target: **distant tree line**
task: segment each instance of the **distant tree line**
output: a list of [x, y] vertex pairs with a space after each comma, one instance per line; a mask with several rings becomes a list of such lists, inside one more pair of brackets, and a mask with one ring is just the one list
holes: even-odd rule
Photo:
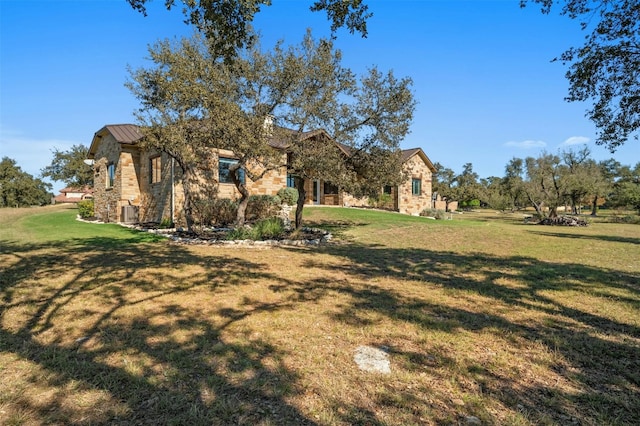
[[3, 157], [0, 161], [0, 207], [16, 207], [39, 206], [45, 205], [51, 203], [51, 195], [52, 185], [34, 177], [17, 166], [16, 161], [8, 157]]
[[544, 152], [537, 157], [514, 158], [506, 165], [504, 177], [493, 176], [481, 179], [474, 171], [471, 163], [464, 164], [462, 173], [458, 174], [436, 162], [437, 172], [434, 177], [433, 190], [445, 199], [458, 201], [460, 207], [488, 207], [500, 210], [519, 210], [532, 206], [540, 217], [557, 217], [559, 208], [566, 207], [574, 214], [582, 213], [583, 206], [589, 206], [592, 215], [596, 216], [599, 206], [635, 209], [640, 215], [640, 162], [632, 167], [611, 159], [598, 162], [590, 158], [590, 151], [586, 146], [578, 151], [568, 150], [556, 155]]

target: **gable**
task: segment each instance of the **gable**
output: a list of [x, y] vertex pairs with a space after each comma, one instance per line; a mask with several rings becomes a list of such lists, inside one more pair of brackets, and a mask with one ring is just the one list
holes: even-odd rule
[[405, 163], [415, 156], [419, 157], [429, 169], [433, 174], [437, 171], [435, 167], [431, 161], [421, 148], [415, 148], [402, 151], [402, 162]]
[[95, 133], [91, 143], [87, 157], [90, 159], [94, 159], [100, 144], [105, 136], [111, 135], [117, 143], [131, 145], [136, 145], [143, 136], [138, 125], [131, 124], [119, 124], [115, 125], [106, 125]]

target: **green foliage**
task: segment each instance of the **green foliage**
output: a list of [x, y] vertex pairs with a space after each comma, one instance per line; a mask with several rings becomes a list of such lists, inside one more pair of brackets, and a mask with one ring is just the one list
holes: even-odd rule
[[90, 199], [88, 200], [83, 200], [77, 203], [78, 210], [78, 214], [79, 214], [81, 218], [87, 219], [88, 218], [92, 218], [95, 216], [94, 211], [94, 200]]
[[282, 220], [278, 218], [273, 217], [258, 221], [252, 226], [245, 226], [237, 227], [227, 234], [227, 239], [232, 240], [259, 240], [278, 239], [284, 234], [285, 230]]
[[284, 225], [281, 219], [273, 217], [265, 219], [259, 221], [254, 224], [253, 228], [256, 235], [256, 239], [274, 239], [278, 238], [282, 236], [285, 230]]
[[459, 205], [460, 208], [467, 209], [474, 209], [479, 208], [481, 204], [479, 199], [470, 199], [472, 200], [461, 201]]
[[73, 145], [69, 150], [64, 151], [54, 148], [53, 152], [54, 156], [50, 165], [42, 169], [41, 173], [43, 177], [48, 177], [55, 181], [61, 181], [71, 187], [81, 188], [93, 186], [93, 168], [83, 162], [87, 158], [88, 148], [82, 145]]
[[13, 207], [42, 206], [51, 203], [52, 194], [50, 193], [51, 189], [51, 185], [21, 170], [14, 160], [4, 156], [0, 162], [0, 207]]
[[299, 196], [298, 191], [294, 188], [286, 187], [279, 190], [277, 194], [283, 204], [286, 204], [291, 206], [296, 205]]
[[385, 193], [381, 193], [374, 196], [369, 197], [368, 202], [371, 207], [383, 209], [393, 209], [394, 205], [393, 204], [393, 199], [391, 195]]
[[166, 217], [164, 217], [159, 224], [159, 227], [162, 229], [166, 229], [173, 228], [176, 226], [175, 225], [171, 219], [172, 218]]
[[[228, 60], [236, 56], [238, 50], [255, 42], [255, 35], [250, 27], [255, 15], [264, 6], [271, 6], [271, 0], [245, 0], [241, 1], [225, 0], [214, 1], [208, 0], [193, 0], [179, 2], [187, 21], [207, 36], [210, 41], [212, 50], [222, 57]], [[310, 10], [315, 12], [320, 11], [325, 11], [333, 34], [341, 27], [346, 27], [351, 33], [359, 32], [363, 37], [367, 36], [367, 20], [373, 15], [368, 12], [368, 6], [360, 0], [315, 0], [311, 5]], [[146, 16], [146, 3], [152, 0], [126, 0], [132, 7]], [[165, 4], [168, 10], [175, 6], [177, 0], [165, 0]]]
[[264, 219], [276, 215], [280, 208], [282, 202], [279, 196], [263, 195], [250, 195], [245, 215], [248, 220], [257, 220]]
[[210, 226], [214, 225], [225, 226], [231, 224], [235, 221], [238, 207], [236, 202], [230, 199], [222, 198], [215, 198], [211, 199], [198, 199], [193, 202], [194, 208], [194, 217], [195, 221], [198, 226]]

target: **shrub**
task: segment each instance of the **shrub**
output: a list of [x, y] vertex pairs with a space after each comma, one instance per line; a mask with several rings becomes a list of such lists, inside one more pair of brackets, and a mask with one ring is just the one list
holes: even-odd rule
[[282, 237], [285, 231], [284, 225], [281, 219], [273, 217], [261, 220], [255, 223], [252, 227], [248, 226], [239, 227], [234, 229], [227, 234], [227, 240], [259, 240], [276, 239]]
[[255, 234], [252, 228], [248, 226], [242, 226], [244, 227], [235, 228], [228, 233], [226, 237], [229, 240], [244, 240], [248, 239], [255, 240]]
[[159, 228], [164, 229], [172, 228], [175, 226], [171, 218], [165, 217], [164, 217], [159, 224]]
[[94, 209], [94, 201], [93, 199], [89, 199], [87, 200], [83, 200], [79, 202], [78, 203], [78, 212], [81, 218], [92, 218], [95, 216]]
[[279, 196], [263, 195], [251, 195], [249, 199], [245, 215], [247, 220], [259, 220], [268, 218], [276, 215], [282, 202]]
[[368, 202], [371, 207], [383, 209], [393, 209], [393, 199], [390, 194], [382, 193], [383, 194], [378, 194], [374, 196], [370, 196], [368, 199]]
[[610, 216], [609, 221], [616, 223], [636, 224], [640, 224], [640, 216], [635, 215], [626, 215], [622, 216], [616, 215], [612, 215], [614, 216]]
[[280, 218], [273, 217], [256, 222], [253, 228], [255, 235], [256, 239], [274, 239], [278, 238], [282, 236], [285, 230], [283, 222]]
[[299, 195], [297, 189], [288, 187], [279, 190], [277, 194], [281, 201], [283, 203], [291, 206], [296, 205]]
[[237, 203], [236, 203], [230, 199], [218, 198], [212, 199], [198, 199], [193, 202], [194, 210], [194, 218], [198, 225], [202, 226], [221, 225], [227, 225], [232, 223], [235, 221], [237, 213]]

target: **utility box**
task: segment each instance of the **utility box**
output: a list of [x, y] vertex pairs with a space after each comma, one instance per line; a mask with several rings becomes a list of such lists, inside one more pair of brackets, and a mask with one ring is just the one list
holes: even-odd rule
[[129, 205], [122, 207], [121, 217], [121, 221], [126, 224], [133, 224], [138, 223], [138, 206]]

